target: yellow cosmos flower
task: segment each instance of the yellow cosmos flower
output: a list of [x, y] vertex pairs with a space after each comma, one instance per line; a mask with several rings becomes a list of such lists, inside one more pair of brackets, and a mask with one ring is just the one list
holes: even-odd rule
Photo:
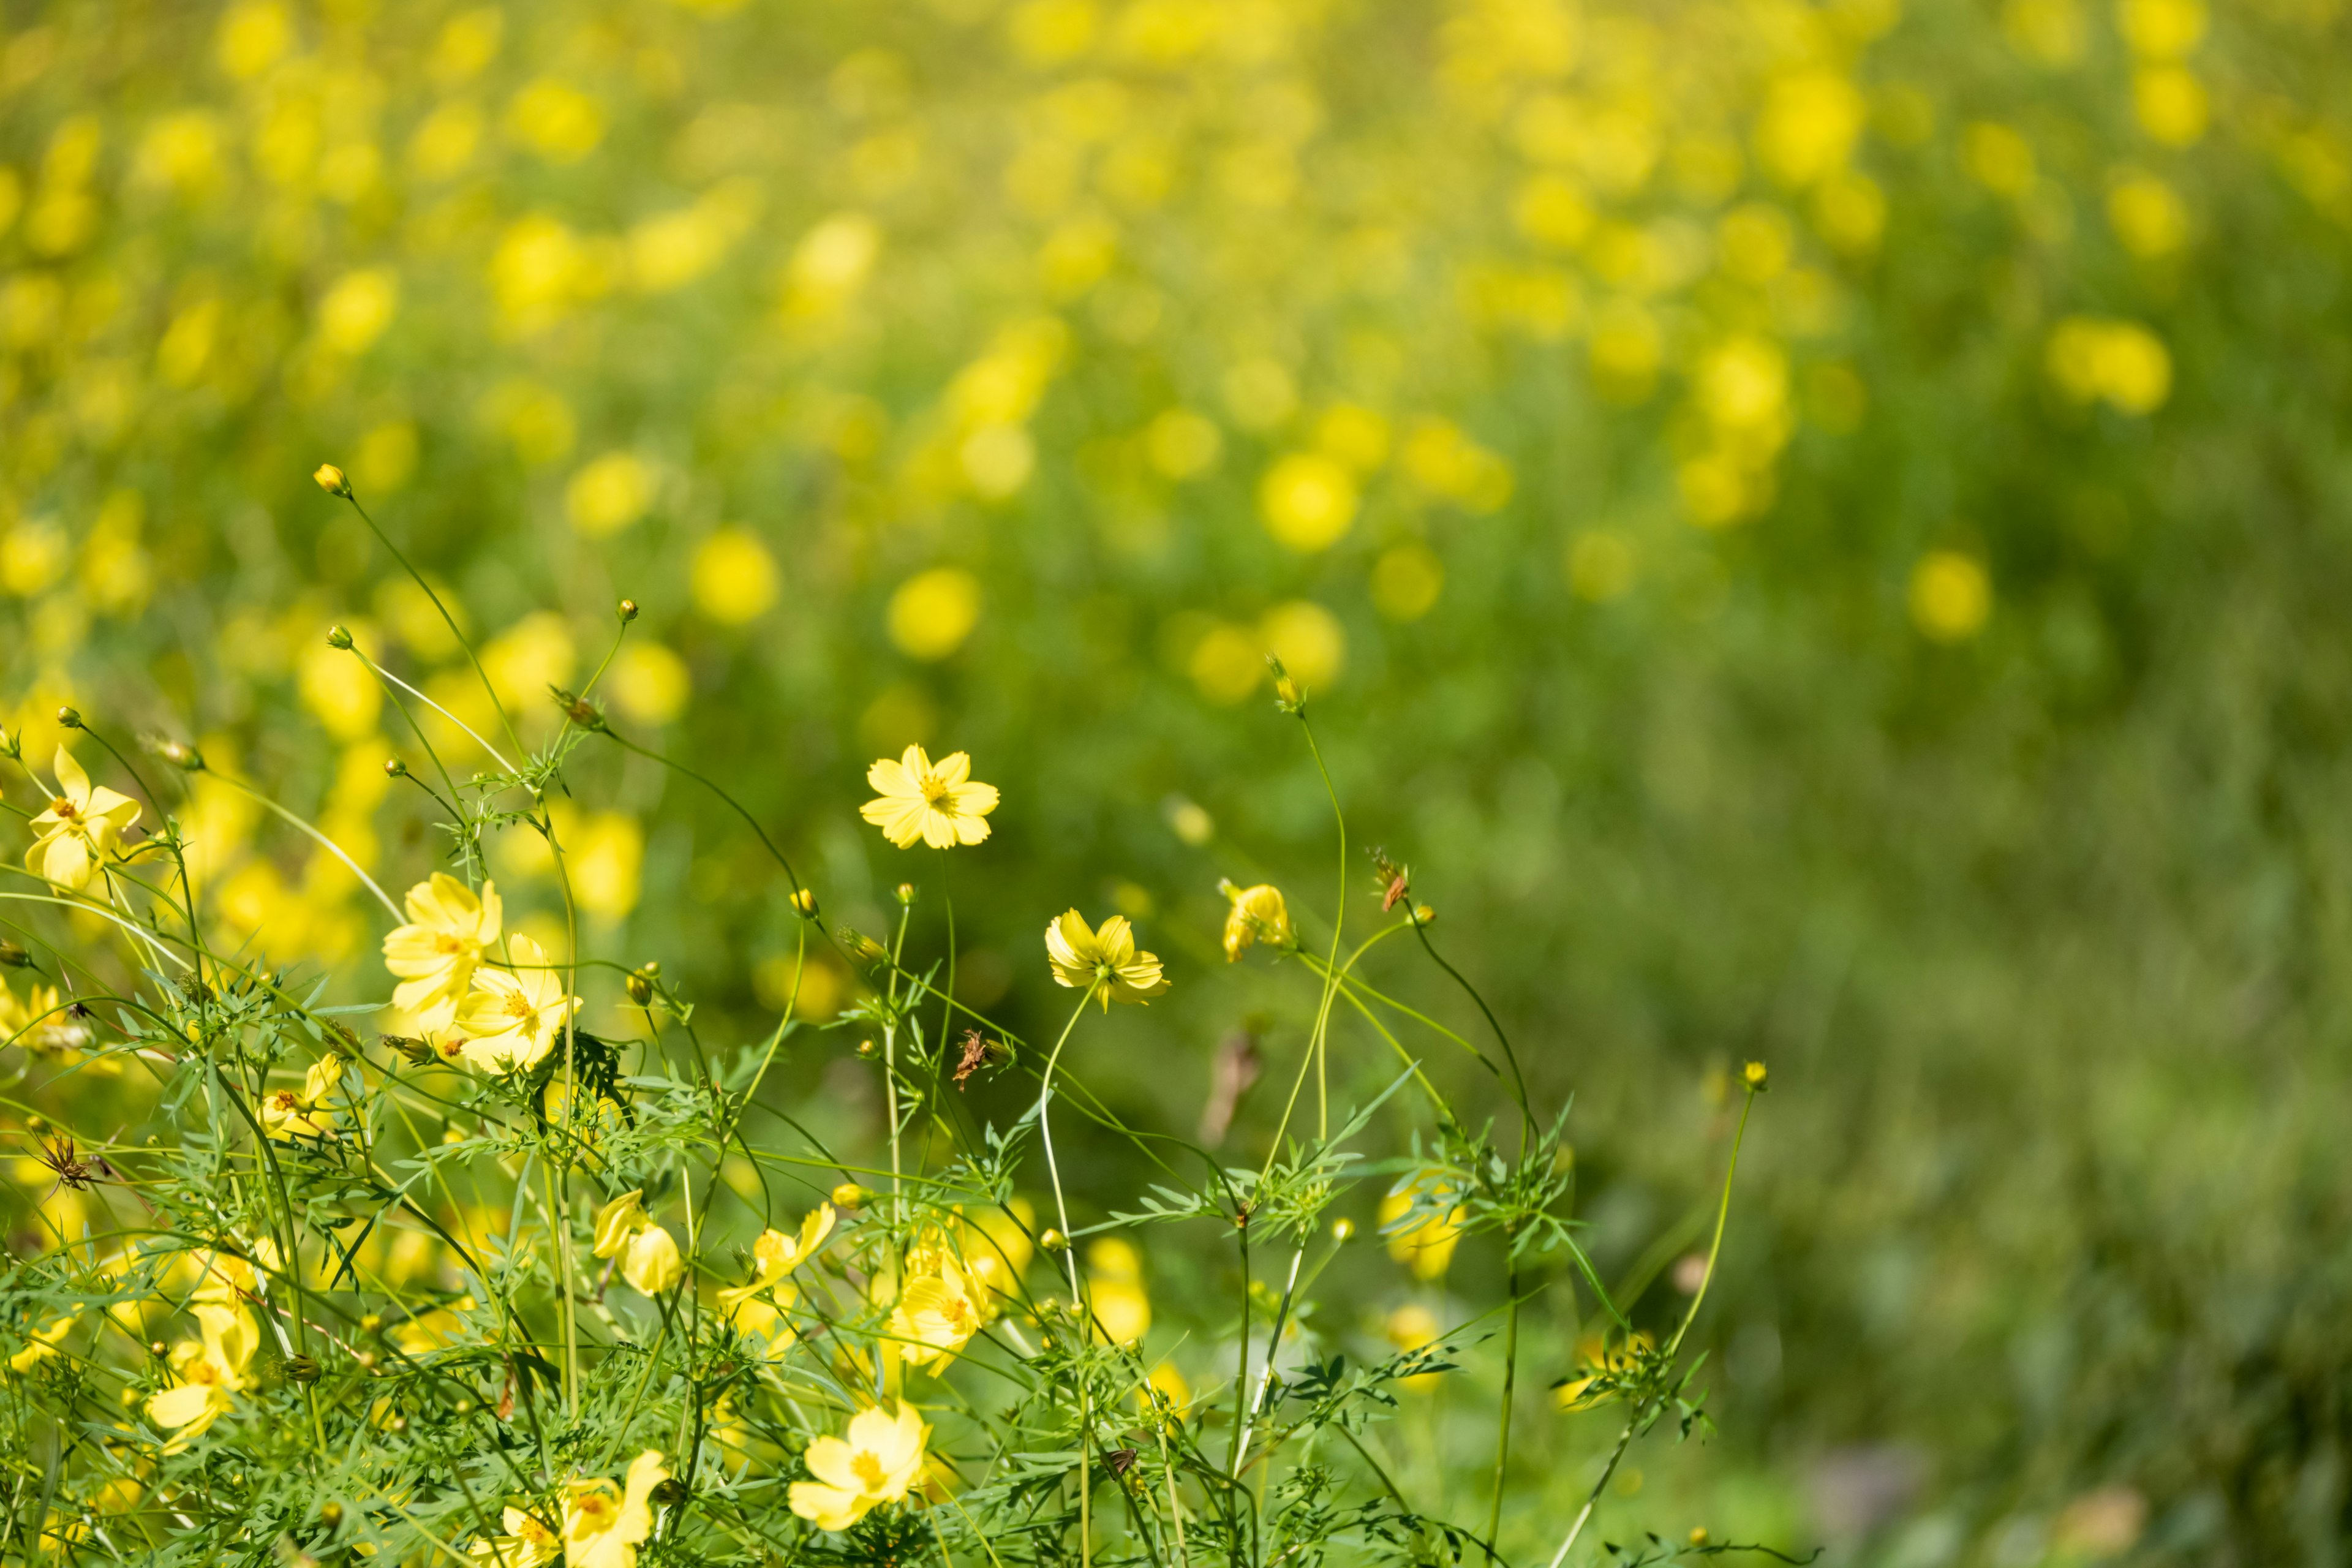
[[754, 1278], [743, 1285], [719, 1289], [718, 1299], [723, 1311], [732, 1317], [738, 1308], [749, 1299], [782, 1283], [788, 1276], [811, 1258], [833, 1231], [837, 1214], [830, 1204], [821, 1204], [804, 1216], [796, 1237], [772, 1229], [765, 1230], [753, 1245]]
[[26, 858], [27, 867], [52, 883], [78, 892], [87, 887], [100, 863], [142, 814], [139, 803], [105, 786], [94, 786], [69, 752], [60, 743], [52, 764], [59, 792], [46, 809], [29, 822], [36, 839]]
[[178, 1433], [165, 1451], [178, 1451], [235, 1406], [234, 1394], [250, 1383], [246, 1371], [259, 1343], [259, 1331], [250, 1313], [240, 1306], [226, 1306], [206, 1301], [192, 1308], [200, 1326], [200, 1340], [177, 1344], [170, 1356], [175, 1383], [147, 1399], [145, 1414], [156, 1426]]
[[622, 1261], [621, 1273], [631, 1286], [648, 1298], [665, 1294], [676, 1287], [685, 1273], [682, 1259], [673, 1236], [660, 1225], [652, 1225], [635, 1233]]
[[1261, 941], [1273, 947], [1286, 950], [1296, 945], [1283, 894], [1271, 885], [1261, 884], [1244, 889], [1226, 879], [1220, 887], [1232, 904], [1223, 932], [1223, 946], [1229, 963], [1236, 961], [1246, 949]]
[[1131, 1344], [1139, 1341], [1151, 1323], [1151, 1308], [1141, 1277], [1141, 1257], [1136, 1247], [1123, 1238], [1114, 1237], [1097, 1239], [1087, 1249], [1089, 1280], [1088, 1301], [1096, 1325], [1112, 1343]]
[[631, 1463], [624, 1488], [604, 1478], [572, 1481], [567, 1485], [562, 1528], [562, 1545], [566, 1568], [634, 1568], [638, 1545], [649, 1537], [654, 1527], [650, 1494], [669, 1474], [658, 1451], [647, 1450]]
[[10, 1357], [9, 1366], [12, 1373], [20, 1375], [26, 1373], [42, 1362], [57, 1354], [57, 1348], [78, 1321], [79, 1312], [52, 1320], [46, 1327], [30, 1333], [27, 1344]]
[[903, 1500], [922, 1475], [929, 1430], [913, 1406], [901, 1402], [894, 1413], [877, 1406], [854, 1415], [844, 1436], [823, 1436], [811, 1441], [804, 1460], [814, 1480], [793, 1482], [788, 1494], [793, 1512], [827, 1531], [845, 1531], [880, 1503]]
[[484, 952], [499, 940], [503, 906], [493, 883], [486, 882], [478, 897], [457, 879], [440, 872], [408, 890], [404, 901], [411, 923], [395, 928], [383, 939], [383, 951], [387, 969], [402, 981], [394, 993], [394, 1005], [412, 1015], [420, 1031], [430, 1033], [450, 1025], [472, 985]]
[[503, 1510], [504, 1535], [477, 1539], [468, 1549], [468, 1559], [488, 1568], [542, 1568], [561, 1557], [563, 1543], [554, 1531], [522, 1510], [509, 1506]]
[[[1407, 1265], [1417, 1279], [1433, 1281], [1446, 1272], [1461, 1234], [1462, 1212], [1457, 1206], [1438, 1216], [1428, 1217], [1410, 1228], [1389, 1234], [1387, 1247], [1391, 1258]], [[1410, 1179], [1383, 1197], [1379, 1210], [1380, 1221], [1384, 1229], [1404, 1216], [1412, 1208], [1416, 1194], [1425, 1189], [1442, 1198], [1444, 1194], [1433, 1179], [1425, 1173]]]
[[931, 1256], [929, 1270], [908, 1281], [889, 1320], [887, 1331], [903, 1361], [910, 1366], [943, 1369], [984, 1322], [986, 1294], [950, 1254], [940, 1251]]
[[342, 1063], [331, 1058], [314, 1064], [307, 1072], [302, 1091], [278, 1090], [264, 1097], [258, 1120], [265, 1133], [273, 1140], [285, 1141], [296, 1138], [331, 1139], [337, 1136], [331, 1123], [331, 1111], [326, 1102], [341, 1079]]
[[642, 1189], [634, 1189], [614, 1198], [600, 1207], [594, 1221], [593, 1256], [601, 1259], [619, 1257], [635, 1231], [652, 1223], [641, 1204]]
[[892, 843], [904, 849], [919, 841], [942, 848], [958, 845], [977, 845], [988, 837], [991, 829], [984, 817], [1000, 804], [996, 787], [970, 780], [969, 754], [957, 752], [933, 763], [920, 746], [909, 745], [899, 760], [881, 759], [871, 764], [866, 777], [878, 796], [860, 808], [865, 819], [881, 827]]
[[1010, 1201], [1010, 1214], [992, 1206], [965, 1219], [963, 1247], [966, 1274], [997, 1296], [1012, 1296], [1035, 1251], [1031, 1231], [1036, 1215], [1033, 1204], [1018, 1195]]
[[512, 970], [484, 969], [475, 976], [476, 987], [458, 1007], [454, 1026], [466, 1038], [459, 1051], [465, 1060], [480, 1070], [501, 1074], [535, 1068], [551, 1050], [567, 1017], [582, 1005], [579, 997], [568, 995], [560, 977], [539, 945], [527, 936], [516, 935], [508, 943]]
[[639, 1292], [652, 1298], [674, 1289], [684, 1276], [683, 1262], [673, 1236], [651, 1218], [641, 1205], [641, 1190], [632, 1190], [606, 1203], [596, 1215], [593, 1256], [605, 1258], [619, 1258], [622, 1275]]
[[1098, 930], [1091, 929], [1075, 907], [1048, 925], [1045, 941], [1055, 980], [1067, 988], [1094, 988], [1106, 1012], [1113, 1000], [1141, 1005], [1171, 989], [1157, 955], [1138, 950], [1129, 921], [1122, 916], [1109, 916]]

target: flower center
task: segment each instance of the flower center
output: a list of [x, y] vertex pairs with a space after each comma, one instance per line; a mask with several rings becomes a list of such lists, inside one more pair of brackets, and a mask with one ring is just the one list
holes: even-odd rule
[[468, 952], [469, 946], [461, 937], [446, 932], [436, 932], [434, 938], [436, 951], [446, 956], [463, 956]]
[[528, 1019], [534, 1011], [529, 1000], [520, 994], [511, 994], [508, 998], [505, 1005], [507, 1013], [517, 1020]]
[[921, 780], [920, 788], [925, 804], [934, 807], [939, 807], [948, 801], [952, 788], [939, 775], [927, 775]]
[[72, 821], [79, 816], [79, 808], [70, 799], [58, 798], [52, 801], [50, 808], [51, 813], [62, 820]]
[[855, 1456], [852, 1465], [853, 1472], [856, 1475], [865, 1489], [872, 1491], [880, 1489], [886, 1480], [883, 1467], [877, 1456], [870, 1451], [861, 1451]]

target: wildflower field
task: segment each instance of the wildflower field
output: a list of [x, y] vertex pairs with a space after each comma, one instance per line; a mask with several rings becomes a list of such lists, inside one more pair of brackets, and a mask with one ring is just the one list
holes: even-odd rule
[[2348, 1166], [2352, 500], [2352, 20], [2331, 0], [869, 0], [0, 2], [0, 1563], [880, 1565], [1847, 1563], [1904, 1567], [2339, 1563], [2352, 1527], [2352, 1173]]

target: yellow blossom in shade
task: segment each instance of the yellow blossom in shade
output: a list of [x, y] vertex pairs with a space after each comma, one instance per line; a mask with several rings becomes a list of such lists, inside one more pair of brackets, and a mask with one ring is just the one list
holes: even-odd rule
[[477, 1539], [468, 1549], [468, 1559], [488, 1568], [541, 1568], [555, 1562], [562, 1553], [563, 1542], [552, 1530], [520, 1509], [508, 1505], [503, 1511], [504, 1535]]
[[814, 1256], [829, 1236], [836, 1221], [836, 1212], [830, 1204], [821, 1204], [805, 1215], [796, 1236], [772, 1229], [765, 1230], [753, 1244], [754, 1278], [743, 1285], [720, 1289], [717, 1296], [722, 1310], [731, 1314], [741, 1302], [762, 1291], [774, 1288]]
[[173, 1384], [146, 1400], [145, 1414], [156, 1426], [178, 1433], [172, 1448], [183, 1447], [235, 1406], [234, 1394], [247, 1385], [247, 1369], [259, 1343], [259, 1331], [250, 1313], [241, 1307], [199, 1301], [193, 1310], [200, 1326], [200, 1340], [182, 1342], [172, 1351]]
[[552, 1048], [567, 1017], [581, 1006], [580, 998], [569, 995], [543, 950], [529, 937], [516, 935], [508, 943], [512, 970], [484, 969], [477, 976], [477, 987], [460, 1005], [454, 1025], [467, 1038], [460, 1050], [465, 1060], [478, 1069], [500, 1074], [535, 1067]]
[[331, 1124], [331, 1112], [326, 1101], [340, 1083], [342, 1070], [341, 1062], [332, 1058], [314, 1064], [307, 1072], [302, 1091], [280, 1090], [265, 1095], [258, 1119], [265, 1134], [275, 1140], [283, 1141], [298, 1138], [331, 1139], [337, 1135]]
[[1012, 1213], [992, 1206], [965, 1219], [963, 1247], [967, 1274], [997, 1295], [1013, 1295], [1035, 1250], [1030, 1231], [1035, 1217], [1034, 1207], [1024, 1198], [1013, 1197], [1008, 1206]]
[[96, 786], [62, 743], [54, 756], [53, 770], [59, 792], [46, 809], [30, 820], [35, 840], [26, 857], [27, 867], [51, 882], [77, 892], [87, 887], [97, 867], [142, 813], [139, 803], [105, 786]]
[[928, 1258], [929, 1269], [907, 1283], [890, 1317], [887, 1331], [898, 1355], [909, 1366], [942, 1369], [986, 1321], [986, 1293], [962, 1268], [959, 1260], [942, 1248]]
[[625, 1488], [603, 1478], [568, 1482], [565, 1491], [562, 1536], [566, 1568], [633, 1568], [638, 1546], [651, 1535], [654, 1521], [650, 1493], [670, 1476], [660, 1452], [647, 1449], [630, 1464]]
[[402, 982], [394, 991], [394, 1005], [411, 1015], [418, 1029], [429, 1033], [450, 1024], [472, 985], [484, 950], [496, 943], [501, 934], [502, 905], [493, 883], [486, 881], [478, 897], [455, 878], [436, 871], [428, 881], [409, 889], [404, 900], [410, 922], [390, 931], [382, 945], [387, 969]]
[[1157, 955], [1138, 949], [1129, 923], [1124, 916], [1108, 916], [1098, 930], [1091, 929], [1075, 907], [1048, 924], [1045, 939], [1055, 980], [1067, 988], [1093, 988], [1106, 1012], [1113, 1000], [1141, 1005], [1171, 989]]
[[1969, 639], [1981, 629], [1989, 616], [1992, 597], [1990, 580], [1982, 564], [1970, 556], [1956, 551], [1934, 551], [1923, 557], [1914, 570], [1909, 589], [1909, 606], [1912, 618], [1922, 634], [1937, 642], [1957, 643]]
[[1087, 1249], [1089, 1279], [1087, 1300], [1096, 1325], [1110, 1342], [1129, 1345], [1140, 1340], [1151, 1323], [1151, 1307], [1141, 1279], [1141, 1258], [1135, 1247], [1121, 1237], [1112, 1237], [1097, 1240]]
[[810, 1442], [804, 1461], [814, 1480], [793, 1482], [788, 1493], [792, 1511], [827, 1531], [846, 1531], [880, 1503], [903, 1500], [922, 1474], [929, 1429], [914, 1407], [900, 1401], [894, 1412], [878, 1406], [863, 1411], [850, 1420], [845, 1436], [823, 1436]]
[[646, 1226], [633, 1237], [622, 1262], [622, 1275], [634, 1289], [649, 1297], [663, 1295], [676, 1287], [684, 1275], [684, 1265], [674, 1237], [666, 1228], [656, 1224]]
[[1223, 946], [1229, 963], [1237, 961], [1244, 951], [1262, 941], [1270, 946], [1286, 950], [1296, 944], [1282, 892], [1269, 884], [1260, 884], [1244, 889], [1227, 879], [1219, 886], [1231, 903], [1223, 935]]
[[594, 1219], [593, 1255], [600, 1259], [620, 1257], [635, 1231], [652, 1223], [641, 1204], [641, 1189], [634, 1189], [612, 1199], [600, 1208]]
[[1461, 1234], [1462, 1211], [1456, 1206], [1441, 1215], [1432, 1214], [1409, 1228], [1390, 1230], [1413, 1208], [1416, 1196], [1425, 1190], [1442, 1201], [1445, 1194], [1427, 1173], [1412, 1178], [1383, 1197], [1379, 1210], [1380, 1223], [1388, 1235], [1387, 1247], [1392, 1258], [1408, 1266], [1417, 1279], [1433, 1280], [1445, 1273]]
[[860, 809], [864, 819], [880, 827], [895, 845], [904, 849], [920, 841], [936, 847], [979, 844], [988, 837], [991, 826], [984, 819], [1000, 803], [996, 787], [971, 780], [969, 754], [959, 752], [932, 763], [921, 746], [910, 744], [898, 760], [878, 759], [868, 768], [867, 782], [879, 794]]
[[12, 1354], [9, 1361], [10, 1371], [18, 1376], [26, 1373], [42, 1362], [57, 1354], [57, 1348], [77, 1322], [79, 1313], [55, 1318], [45, 1327], [31, 1333], [25, 1347]]

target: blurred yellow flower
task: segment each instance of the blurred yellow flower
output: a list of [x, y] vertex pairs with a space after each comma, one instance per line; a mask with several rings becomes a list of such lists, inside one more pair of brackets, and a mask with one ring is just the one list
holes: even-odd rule
[[2133, 53], [2144, 61], [2172, 62], [2184, 58], [2197, 48], [2207, 32], [2209, 18], [2204, 0], [2121, 0], [2117, 7], [2117, 23]]
[[1338, 679], [1346, 665], [1347, 636], [1338, 617], [1322, 605], [1305, 599], [1275, 605], [1261, 620], [1259, 631], [1260, 657], [1269, 653], [1281, 658], [1291, 675], [1308, 689], [1323, 689]]
[[1982, 564], [1969, 554], [1941, 549], [1926, 554], [1914, 567], [1907, 598], [1913, 621], [1922, 634], [1937, 642], [1958, 643], [1979, 632], [1990, 616], [1992, 595], [1990, 579]]
[[1756, 121], [1753, 142], [1757, 158], [1768, 174], [1787, 185], [1808, 185], [1843, 170], [1867, 119], [1867, 107], [1860, 89], [1850, 79], [1827, 70], [1806, 68], [1771, 81]]
[[1278, 458], [1263, 476], [1258, 493], [1260, 510], [1269, 532], [1285, 546], [1302, 554], [1319, 552], [1337, 542], [1350, 528], [1359, 505], [1355, 475], [1342, 464], [1318, 452], [1294, 452]]
[[449, 179], [464, 170], [473, 158], [485, 127], [479, 108], [466, 100], [455, 100], [437, 106], [420, 121], [409, 140], [407, 156], [411, 169], [421, 179], [429, 183]]
[[922, 1473], [929, 1431], [914, 1407], [900, 1401], [893, 1411], [876, 1406], [853, 1415], [845, 1436], [822, 1436], [810, 1442], [803, 1459], [814, 1479], [792, 1483], [788, 1497], [793, 1512], [827, 1531], [846, 1531], [879, 1504], [903, 1500]]
[[2000, 15], [2000, 26], [2011, 47], [2027, 59], [2047, 67], [2063, 67], [2080, 60], [2087, 40], [2087, 26], [2077, 0], [2005, 0]]
[[624, 813], [602, 812], [585, 816], [564, 844], [564, 860], [574, 897], [584, 912], [607, 921], [620, 920], [635, 909], [640, 897], [645, 833], [635, 818]]
[[604, 125], [604, 110], [594, 99], [567, 82], [543, 76], [524, 86], [510, 101], [507, 115], [508, 132], [550, 163], [563, 164], [577, 163], [593, 150], [603, 139]]
[[1632, 543], [1620, 533], [1603, 528], [1579, 531], [1570, 539], [1566, 554], [1567, 579], [1571, 591], [1579, 597], [1593, 603], [1604, 603], [1624, 595], [1633, 584], [1637, 563]]
[[1157, 415], [1143, 431], [1143, 446], [1147, 459], [1155, 472], [1169, 479], [1181, 481], [1199, 476], [1214, 467], [1223, 450], [1223, 437], [1214, 423], [1191, 408], [1171, 408]]
[[874, 219], [858, 212], [829, 216], [812, 227], [795, 247], [784, 271], [784, 307], [787, 317], [824, 317], [841, 310], [856, 295], [872, 270], [882, 248], [882, 231]]
[[375, 733], [383, 695], [376, 677], [352, 654], [320, 640], [305, 643], [297, 666], [297, 689], [305, 706], [337, 740], [351, 741]]
[[730, 526], [716, 530], [697, 550], [691, 566], [691, 593], [696, 605], [712, 619], [729, 626], [745, 625], [764, 614], [774, 605], [780, 591], [780, 574], [772, 556], [756, 536], [747, 528]]
[[52, 762], [58, 794], [27, 825], [36, 837], [25, 861], [28, 868], [52, 883], [75, 891], [83, 890], [121, 837], [139, 818], [142, 809], [138, 802], [105, 786], [95, 786], [69, 752], [60, 743]]
[[676, 1287], [684, 1277], [684, 1264], [673, 1235], [663, 1226], [654, 1223], [635, 1232], [622, 1259], [621, 1273], [632, 1287], [649, 1298], [665, 1295]]
[[[1383, 1321], [1382, 1334], [1396, 1350], [1402, 1352], [1419, 1351], [1435, 1342], [1442, 1334], [1442, 1325], [1433, 1310], [1419, 1302], [1410, 1302], [1395, 1308]], [[1436, 1373], [1423, 1373], [1402, 1379], [1404, 1387], [1422, 1392], [1434, 1385], [1443, 1374]]]
[[685, 660], [671, 648], [648, 641], [631, 641], [614, 658], [604, 682], [616, 709], [626, 717], [648, 724], [666, 723], [682, 712], [691, 690], [691, 676]]
[[479, 1070], [500, 1074], [534, 1068], [551, 1051], [565, 1022], [582, 1005], [579, 998], [567, 994], [561, 974], [551, 965], [543, 949], [530, 938], [518, 933], [508, 940], [511, 970], [485, 968], [476, 973], [475, 988], [458, 1006], [453, 1026], [465, 1038], [460, 1051], [464, 1060]]
[[58, 1354], [58, 1347], [79, 1321], [79, 1312], [52, 1319], [45, 1327], [28, 1333], [26, 1344], [9, 1357], [9, 1369], [15, 1375], [22, 1376], [44, 1361]]
[[2126, 415], [2145, 416], [2163, 405], [2169, 394], [2172, 372], [2170, 357], [2163, 342], [2146, 328], [2131, 321], [2079, 316], [2064, 319], [2053, 330], [2046, 346], [2044, 363], [2048, 373], [2064, 395], [2078, 404], [2102, 400]]
[[624, 1488], [604, 1478], [571, 1480], [563, 1489], [562, 1548], [565, 1568], [634, 1568], [639, 1545], [650, 1537], [654, 1524], [651, 1493], [670, 1476], [660, 1452], [647, 1449], [630, 1464]]
[[2134, 111], [2142, 129], [2153, 141], [2175, 148], [2191, 145], [2202, 138], [2210, 123], [2210, 109], [2207, 90], [2192, 71], [2176, 65], [2147, 68], [2136, 73], [2133, 85]]
[[486, 5], [450, 16], [441, 28], [431, 57], [432, 72], [445, 82], [463, 81], [476, 76], [496, 58], [502, 41], [504, 16], [497, 7]]
[[1090, 927], [1075, 907], [1047, 925], [1045, 942], [1054, 979], [1064, 987], [1092, 990], [1106, 1013], [1113, 1001], [1141, 1005], [1171, 988], [1157, 955], [1138, 949], [1129, 922], [1123, 915], [1108, 916], [1098, 930]]
[[[551, 611], [534, 611], [521, 617], [480, 649], [481, 665], [503, 704], [527, 714], [549, 713], [549, 688], [568, 685], [577, 659], [577, 647], [564, 617]], [[461, 700], [479, 706], [479, 697], [468, 692]], [[467, 711], [462, 707], [456, 709], [463, 717]], [[496, 722], [484, 713], [486, 722]], [[432, 692], [440, 700], [440, 690]]]
[[643, 517], [654, 500], [656, 475], [649, 465], [631, 452], [616, 451], [595, 458], [574, 474], [565, 489], [566, 513], [575, 531], [593, 538], [605, 537], [626, 528]]
[[600, 1207], [593, 1222], [593, 1256], [601, 1258], [614, 1258], [620, 1256], [635, 1232], [653, 1222], [641, 1205], [642, 1189], [633, 1189], [611, 1198]]
[[1417, 542], [1407, 542], [1387, 549], [1375, 562], [1369, 588], [1374, 605], [1384, 618], [1404, 623], [1418, 619], [1433, 607], [1444, 587], [1444, 573], [1442, 561], [1432, 550]]
[[969, 754], [958, 752], [933, 763], [920, 745], [909, 745], [899, 759], [878, 758], [868, 769], [867, 781], [878, 795], [860, 807], [864, 819], [880, 827], [895, 846], [906, 849], [919, 841], [935, 847], [976, 845], [989, 837], [990, 826], [984, 819], [1000, 803], [997, 788], [971, 779]]
[[2169, 185], [2153, 174], [2134, 171], [2121, 174], [2109, 185], [2105, 205], [2109, 225], [2125, 247], [2137, 258], [2154, 259], [2176, 253], [2187, 244], [2189, 225], [2186, 206]]
[[222, 68], [236, 78], [255, 78], [284, 57], [294, 43], [293, 26], [286, 7], [277, 0], [242, 0], [224, 12], [216, 33], [215, 52]]
[[887, 606], [887, 628], [892, 642], [911, 658], [928, 661], [943, 658], [961, 646], [978, 621], [982, 594], [978, 578], [958, 567], [938, 567], [920, 573], [906, 581], [894, 593]]
[[1222, 944], [1229, 963], [1237, 961], [1244, 951], [1262, 941], [1271, 947], [1286, 950], [1295, 945], [1296, 939], [1291, 927], [1285, 900], [1278, 889], [1265, 883], [1244, 889], [1228, 879], [1220, 883], [1220, 890], [1229, 899], [1229, 911], [1223, 929]]
[[1095, 1322], [1109, 1343], [1133, 1345], [1150, 1330], [1152, 1313], [1141, 1277], [1141, 1256], [1131, 1243], [1121, 1237], [1108, 1237], [1095, 1240], [1087, 1248], [1088, 1280], [1087, 1300]]
[[144, 1413], [156, 1426], [178, 1434], [166, 1451], [180, 1449], [235, 1407], [235, 1394], [249, 1384], [247, 1370], [259, 1342], [259, 1329], [244, 1306], [201, 1300], [191, 1309], [199, 1324], [200, 1340], [181, 1342], [169, 1357], [174, 1383], [147, 1399]]
[[351, 272], [338, 280], [320, 300], [318, 315], [320, 340], [330, 348], [344, 354], [358, 355], [374, 343], [391, 323], [399, 304], [398, 277], [388, 268], [377, 268]]
[[1433, 1280], [1445, 1274], [1461, 1235], [1462, 1210], [1458, 1207], [1430, 1213], [1416, 1224], [1402, 1229], [1390, 1230], [1415, 1206], [1416, 1198], [1425, 1194], [1443, 1203], [1448, 1195], [1437, 1177], [1426, 1173], [1405, 1179], [1382, 1198], [1379, 1210], [1379, 1223], [1388, 1234], [1387, 1248], [1393, 1260], [1405, 1264], [1418, 1279]]
[[485, 881], [478, 896], [454, 877], [436, 871], [427, 881], [412, 886], [404, 899], [410, 922], [390, 931], [382, 943], [386, 967], [399, 981], [393, 996], [394, 1005], [411, 1016], [419, 1030], [432, 1031], [448, 1025], [471, 989], [484, 952], [499, 941], [504, 908], [493, 882]]

